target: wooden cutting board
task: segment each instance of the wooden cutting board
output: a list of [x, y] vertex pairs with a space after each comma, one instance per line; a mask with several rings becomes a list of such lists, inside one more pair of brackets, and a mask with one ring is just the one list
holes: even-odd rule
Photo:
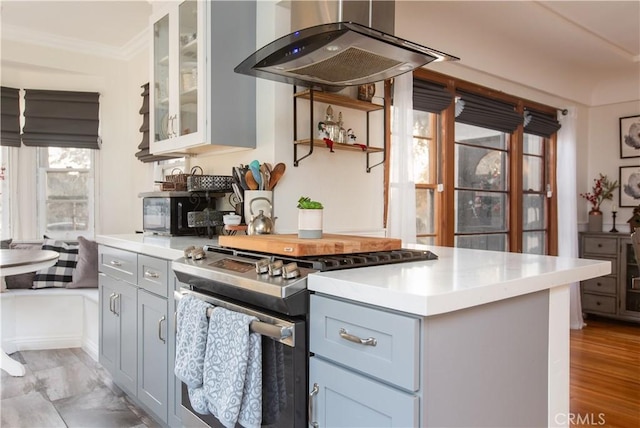
[[401, 249], [401, 240], [394, 238], [382, 238], [350, 235], [332, 234], [325, 234], [319, 239], [299, 239], [296, 234], [252, 235], [230, 236], [219, 236], [218, 240], [219, 246], [289, 256], [315, 256], [380, 251], [387, 251]]

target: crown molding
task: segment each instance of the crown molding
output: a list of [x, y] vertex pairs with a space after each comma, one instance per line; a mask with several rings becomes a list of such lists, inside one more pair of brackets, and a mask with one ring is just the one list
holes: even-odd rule
[[139, 53], [148, 48], [148, 29], [146, 28], [121, 47], [63, 36], [27, 29], [23, 27], [6, 24], [2, 24], [2, 39], [69, 51], [84, 54], [98, 56], [111, 59], [125, 61], [129, 60]]

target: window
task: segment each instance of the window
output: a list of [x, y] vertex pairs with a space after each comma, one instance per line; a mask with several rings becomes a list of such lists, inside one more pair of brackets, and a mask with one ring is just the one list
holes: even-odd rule
[[523, 188], [523, 195], [522, 220], [523, 224], [522, 251], [526, 253], [543, 255], [547, 253], [547, 214], [548, 210], [546, 193], [549, 180], [547, 176], [546, 159], [546, 149], [548, 141], [542, 137], [524, 133], [523, 138], [523, 172], [522, 176]]
[[556, 210], [555, 195], [549, 191], [555, 188], [555, 157], [556, 133], [560, 128], [556, 109], [472, 83], [424, 69], [418, 69], [413, 72], [414, 157], [413, 161], [416, 192], [417, 242], [422, 244], [538, 254], [557, 254], [557, 231], [553, 217]]
[[439, 132], [437, 126], [439, 115], [422, 111], [414, 110], [413, 115], [414, 124], [413, 129], [414, 180], [416, 189], [416, 220], [417, 244], [435, 245], [435, 195], [437, 183], [437, 149]]
[[455, 129], [456, 140], [455, 147], [455, 162], [456, 178], [454, 191], [455, 209], [455, 247], [508, 251], [508, 178], [507, 174], [509, 158], [508, 143], [509, 135], [502, 132], [456, 122]]
[[37, 172], [38, 184], [37, 197], [38, 231], [40, 236], [45, 235], [52, 238], [73, 239], [80, 235], [90, 237], [94, 232], [94, 150], [90, 149], [50, 147], [38, 147], [37, 152]]
[[9, 147], [0, 147], [0, 239], [7, 239], [12, 238], [10, 224], [10, 201], [9, 182], [7, 166], [8, 166], [9, 151]]

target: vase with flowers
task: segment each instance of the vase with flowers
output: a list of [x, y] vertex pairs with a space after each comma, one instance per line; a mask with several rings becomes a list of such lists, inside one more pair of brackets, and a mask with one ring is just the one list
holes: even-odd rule
[[591, 205], [591, 209], [589, 212], [589, 217], [588, 230], [597, 232], [602, 231], [602, 212], [600, 209], [602, 203], [606, 200], [613, 200], [613, 193], [619, 186], [617, 181], [610, 181], [607, 176], [600, 173], [598, 178], [594, 179], [594, 184], [591, 192], [585, 193], [581, 193], [580, 196], [586, 199]]

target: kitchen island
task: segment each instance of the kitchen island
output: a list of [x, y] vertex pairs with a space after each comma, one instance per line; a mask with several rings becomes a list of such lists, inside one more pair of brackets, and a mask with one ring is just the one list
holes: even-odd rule
[[[440, 259], [434, 260], [313, 273], [306, 280], [311, 293], [309, 333], [311, 350], [309, 385], [311, 396], [311, 420], [322, 426], [524, 426], [565, 426], [569, 409], [569, 283], [609, 274], [611, 262], [415, 245], [412, 248], [433, 251]], [[217, 245], [217, 240], [190, 237], [178, 238], [137, 235], [109, 235], [96, 238], [102, 246], [137, 253], [139, 263], [153, 257], [167, 261], [181, 257], [186, 245]], [[180, 399], [178, 389], [169, 384], [169, 426], [172, 414], [177, 416]], [[163, 298], [168, 299], [167, 316], [172, 331], [174, 304], [171, 293], [178, 284], [171, 281]], [[144, 294], [144, 284], [139, 282], [138, 294]], [[139, 358], [138, 371], [147, 366]], [[169, 368], [172, 352], [169, 348]], [[169, 369], [169, 381], [174, 377]]]
[[439, 256], [439, 260], [310, 274], [307, 287], [316, 294], [311, 296], [310, 351], [315, 354], [310, 362], [310, 388], [314, 389], [313, 420], [323, 426], [359, 424], [375, 425], [383, 419], [392, 421], [391, 426], [527, 426], [557, 426], [566, 424], [569, 407], [569, 283], [609, 274], [611, 262], [441, 247], [415, 247], [429, 249]]

